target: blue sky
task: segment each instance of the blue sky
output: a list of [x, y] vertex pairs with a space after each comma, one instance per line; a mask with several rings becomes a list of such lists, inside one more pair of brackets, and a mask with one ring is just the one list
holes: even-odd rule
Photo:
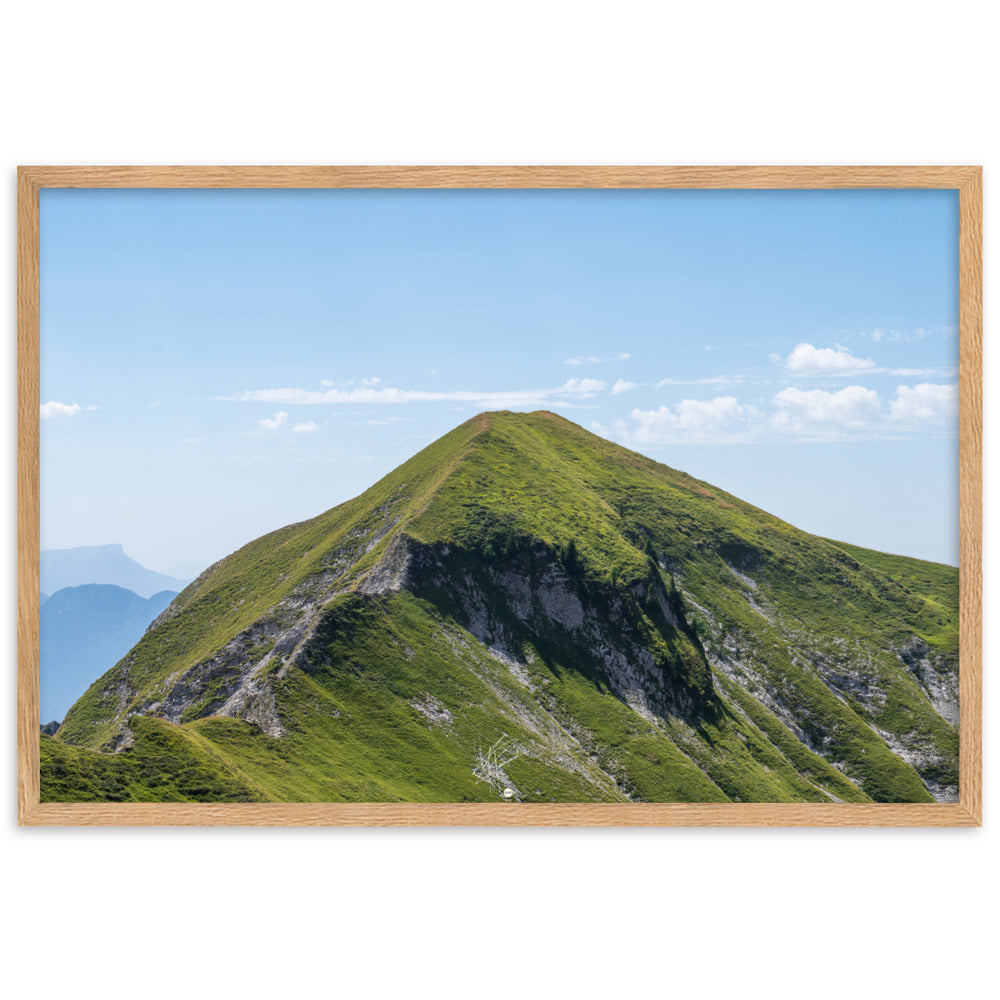
[[357, 494], [428, 443], [482, 409], [546, 409], [745, 498], [806, 530], [888, 551], [957, 564], [957, 196], [951, 192], [447, 191], [43, 191], [41, 195], [42, 548], [121, 542], [130, 555], [154, 569], [214, 561], [263, 532], [312, 516]]

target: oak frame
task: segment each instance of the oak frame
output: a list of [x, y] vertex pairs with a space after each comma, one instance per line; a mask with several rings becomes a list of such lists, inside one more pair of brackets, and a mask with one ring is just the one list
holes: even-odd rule
[[[96, 826], [499, 826], [973, 827], [982, 825], [982, 168], [978, 166], [69, 166], [21, 166], [17, 178], [17, 342], [18, 346], [17, 547], [18, 558], [17, 665], [18, 820], [21, 825]], [[696, 189], [943, 188], [959, 190], [959, 319], [960, 743], [959, 802], [943, 804], [867, 804], [751, 803], [549, 804], [291, 803], [241, 804], [41, 803], [39, 763], [39, 196], [40, 188], [395, 188], [681, 188]]]

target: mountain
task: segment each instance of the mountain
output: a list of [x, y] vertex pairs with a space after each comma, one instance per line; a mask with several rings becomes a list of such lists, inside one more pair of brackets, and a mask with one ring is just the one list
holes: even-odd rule
[[115, 585], [146, 598], [166, 590], [177, 592], [183, 589], [190, 580], [176, 578], [147, 569], [125, 554], [120, 543], [107, 545], [79, 547], [67, 549], [42, 551], [40, 560], [41, 590], [50, 595], [61, 589], [94, 583]]
[[163, 591], [147, 599], [114, 585], [92, 584], [60, 589], [42, 604], [40, 618], [41, 720], [61, 720], [66, 711], [94, 680], [117, 662], [141, 637], [149, 623], [167, 607], [176, 595], [176, 591]]
[[73, 705], [55, 739], [42, 735], [42, 799], [466, 801], [511, 797], [523, 801], [932, 801], [957, 798], [958, 580], [953, 568], [867, 550], [810, 535], [733, 496], [594, 435], [555, 414], [483, 413], [439, 439], [352, 501], [257, 539], [214, 565], [178, 596], [131, 651]]

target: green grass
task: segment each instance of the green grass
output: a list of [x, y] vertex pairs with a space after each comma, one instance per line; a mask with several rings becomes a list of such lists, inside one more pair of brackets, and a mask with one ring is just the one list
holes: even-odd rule
[[[184, 796], [193, 784], [143, 784], [132, 764], [148, 753], [165, 767], [164, 734], [181, 767], [203, 768], [205, 795], [245, 794], [278, 801], [474, 801], [497, 795], [471, 774], [475, 753], [506, 734], [531, 750], [511, 765], [510, 776], [529, 801], [633, 798], [659, 801], [930, 801], [922, 779], [911, 766], [892, 753], [874, 729], [930, 748], [921, 776], [948, 785], [957, 781], [957, 733], [935, 711], [892, 649], [916, 637], [952, 663], [957, 654], [957, 570], [813, 537], [729, 494], [592, 435], [554, 414], [483, 414], [459, 426], [357, 498], [310, 520], [264, 536], [223, 560], [182, 593], [170, 616], [78, 700], [44, 758], [51, 795]], [[271, 677], [285, 734], [277, 740], [245, 722], [209, 717], [219, 703], [221, 680], [206, 681], [178, 727], [155, 719], [133, 720], [133, 749], [111, 756], [94, 752], [107, 746], [132, 713], [148, 711], [185, 674], [260, 620], [289, 626], [295, 609], [281, 603], [318, 587], [343, 593], [326, 610], [306, 659], [285, 673], [274, 659]], [[592, 619], [649, 652], [671, 698], [686, 708], [650, 723], [612, 693], [600, 658], [571, 634], [521, 622], [490, 568], [514, 567], [529, 577], [546, 561], [561, 565]], [[531, 671], [533, 691], [527, 690], [462, 629], [467, 624], [461, 581], [473, 581]], [[397, 538], [427, 559], [430, 568], [410, 588], [390, 597], [370, 597], [357, 592], [362, 581]], [[833, 691], [823, 679], [859, 669], [884, 699]], [[410, 703], [433, 697], [451, 713], [454, 721], [433, 725]], [[705, 650], [737, 660], [743, 682], [712, 672]], [[577, 746], [560, 750], [538, 730], [550, 724], [570, 733]], [[767, 706], [775, 696], [794, 716], [801, 739]], [[258, 659], [271, 647], [262, 639], [248, 640], [247, 661]]]
[[[186, 727], [179, 727], [155, 718], [133, 719], [135, 738], [134, 746], [115, 754], [105, 754], [73, 746], [43, 734], [40, 738], [41, 802], [129, 801], [164, 802], [185, 801], [252, 802], [266, 800], [263, 791], [236, 771], [230, 762], [221, 760], [218, 752]], [[239, 727], [254, 728], [245, 723], [233, 723]]]

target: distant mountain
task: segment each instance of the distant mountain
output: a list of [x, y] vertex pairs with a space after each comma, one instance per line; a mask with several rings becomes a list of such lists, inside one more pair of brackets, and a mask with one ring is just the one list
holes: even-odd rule
[[129, 590], [145, 599], [165, 590], [177, 592], [183, 589], [191, 579], [179, 578], [149, 570], [125, 554], [120, 544], [101, 545], [54, 550], [43, 550], [41, 554], [41, 591], [51, 595], [60, 589], [90, 584], [109, 584]]
[[176, 591], [163, 591], [147, 599], [116, 586], [101, 583], [61, 589], [51, 595], [41, 608], [41, 693], [40, 716], [42, 722], [61, 720], [72, 703], [83, 694], [93, 681], [117, 662], [142, 636], [147, 627], [170, 603], [176, 595]]
[[958, 797], [958, 573], [954, 568], [867, 550], [810, 535], [731, 494], [600, 438], [552, 413], [483, 413], [437, 440], [358, 497], [314, 518], [265, 535], [215, 564], [176, 599], [136, 646], [74, 703], [55, 738], [40, 736], [42, 800], [483, 801], [930, 802]]

